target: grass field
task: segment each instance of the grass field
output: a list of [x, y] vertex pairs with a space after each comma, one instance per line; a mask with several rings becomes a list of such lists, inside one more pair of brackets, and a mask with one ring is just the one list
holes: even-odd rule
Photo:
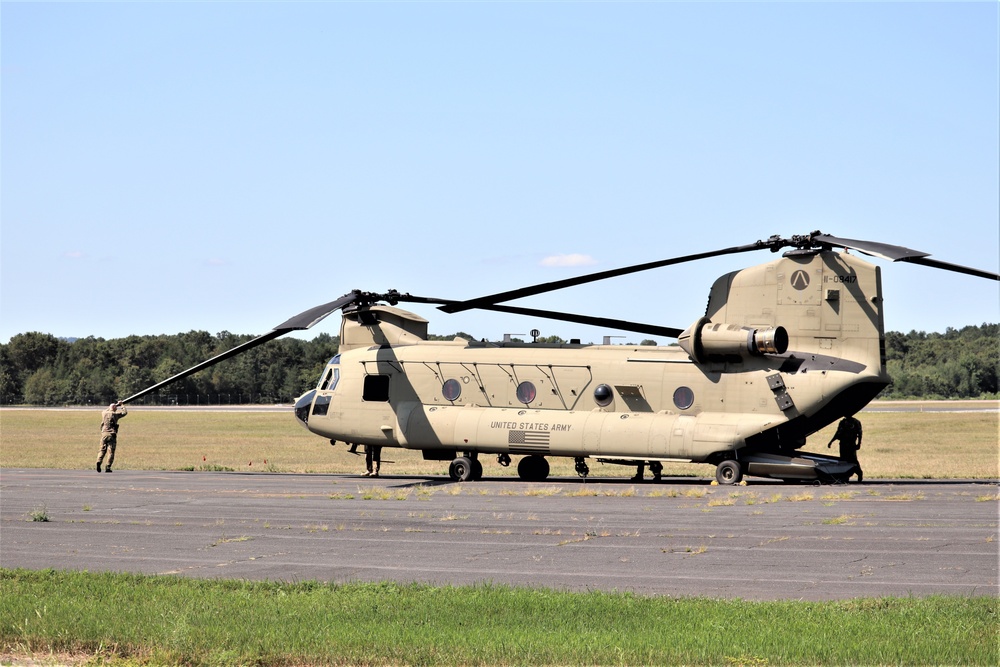
[[[0, 569], [0, 664], [175, 665], [525, 665], [991, 665], [1000, 664], [1000, 601], [997, 597], [867, 598], [836, 602], [756, 602], [491, 587], [436, 587], [390, 583], [330, 585], [310, 581], [292, 584], [197, 580], [171, 577]], [[364, 459], [303, 430], [289, 413], [239, 413], [136, 410], [122, 422], [116, 468], [125, 469], [351, 473], [362, 470]], [[997, 478], [999, 419], [997, 413], [862, 413], [865, 432], [861, 458], [868, 478]], [[18, 410], [0, 409], [0, 467], [91, 468], [98, 452], [100, 410]], [[425, 462], [416, 451], [384, 449], [384, 471], [392, 474], [447, 475], [447, 462]], [[710, 465], [677, 464], [666, 468], [667, 475], [714, 476]], [[594, 476], [631, 476], [632, 468], [591, 465]], [[514, 468], [500, 468], [490, 456], [485, 462], [487, 476], [516, 475]], [[825, 452], [833, 427], [813, 436], [811, 450]], [[552, 475], [573, 476], [572, 461], [553, 459]]]
[[[288, 413], [245, 413], [145, 410], [136, 407], [121, 423], [116, 467], [124, 469], [173, 470], [224, 469], [243, 471], [349, 473], [363, 471], [363, 457], [349, 454], [342, 442], [336, 446], [304, 429]], [[998, 444], [1000, 417], [997, 413], [969, 412], [947, 413], [870, 413], [863, 413], [864, 441], [859, 456], [867, 478], [958, 478], [989, 479], [998, 477]], [[29, 467], [83, 469], [93, 466], [99, 447], [100, 410], [22, 410], [0, 409], [0, 468]], [[419, 452], [388, 448], [383, 451], [383, 471], [388, 474], [447, 475], [448, 462], [424, 462]], [[664, 474], [705, 477], [714, 476], [714, 469], [708, 465], [667, 464]], [[622, 466], [591, 464], [592, 476], [629, 477], [635, 470]], [[810, 437], [810, 451], [830, 453], [826, 447], [835, 429], [830, 427]], [[552, 476], [575, 476], [572, 459], [551, 458]], [[502, 468], [489, 456], [484, 458], [486, 476], [516, 475], [516, 467]]]
[[40, 572], [0, 570], [0, 641], [7, 655], [44, 657], [50, 655], [69, 662], [86, 658], [92, 664], [208, 665], [782, 665], [997, 665], [997, 599], [948, 597], [814, 602], [745, 602], [729, 600], [656, 598], [614, 593], [570, 593], [489, 586], [454, 588], [390, 583], [330, 585], [307, 582], [292, 584], [214, 581], [132, 575]]

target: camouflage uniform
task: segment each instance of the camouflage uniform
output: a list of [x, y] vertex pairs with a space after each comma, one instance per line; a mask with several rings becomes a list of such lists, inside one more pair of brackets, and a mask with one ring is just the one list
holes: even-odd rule
[[128, 414], [124, 405], [112, 404], [102, 414], [101, 439], [101, 445], [100, 454], [96, 466], [96, 471], [101, 472], [101, 467], [106, 454], [110, 454], [105, 472], [111, 472], [115, 456], [119, 420]]
[[838, 425], [836, 433], [828, 444], [829, 449], [835, 440], [839, 440], [840, 454], [839, 459], [855, 464], [854, 470], [857, 474], [859, 483], [863, 480], [863, 473], [857, 458], [857, 452], [861, 447], [863, 432], [861, 422], [853, 417], [845, 417]]
[[[655, 482], [661, 481], [662, 473], [662, 464], [658, 461], [649, 461], [649, 467]], [[644, 476], [646, 461], [642, 461], [637, 464], [637, 474], [630, 480], [635, 481], [644, 481]]]
[[382, 447], [377, 445], [365, 445], [366, 461], [367, 472], [362, 476], [367, 476], [378, 477], [381, 463], [381, 451]]

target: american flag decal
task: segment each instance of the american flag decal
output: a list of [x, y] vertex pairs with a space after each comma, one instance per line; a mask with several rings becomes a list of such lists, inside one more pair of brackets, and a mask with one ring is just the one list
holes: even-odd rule
[[549, 446], [549, 433], [545, 431], [533, 431], [511, 430], [509, 433], [508, 444], [515, 444], [542, 445]]
[[508, 444], [511, 445], [510, 450], [511, 453], [548, 453], [550, 441], [550, 433], [545, 431], [536, 431], [510, 430], [508, 436]]

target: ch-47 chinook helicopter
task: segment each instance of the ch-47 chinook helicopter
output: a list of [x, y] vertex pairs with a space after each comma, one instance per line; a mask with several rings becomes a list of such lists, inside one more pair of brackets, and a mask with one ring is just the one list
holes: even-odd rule
[[[504, 467], [517, 455], [520, 478], [539, 482], [549, 475], [548, 457], [574, 457], [579, 475], [589, 473], [588, 460], [631, 465], [644, 461], [680, 461], [712, 464], [719, 484], [736, 484], [746, 475], [792, 480], [845, 481], [858, 471], [854, 463], [800, 451], [809, 435], [865, 407], [890, 381], [886, 368], [880, 268], [846, 251], [852, 250], [894, 261], [905, 261], [994, 280], [1000, 275], [930, 259], [928, 254], [893, 245], [835, 237], [819, 232], [787, 239], [776, 236], [750, 244], [631, 266], [533, 286], [464, 301], [419, 297], [392, 291], [382, 294], [357, 291], [299, 314], [261, 336], [127, 398], [124, 403], [292, 331], [308, 329], [333, 312], [342, 311], [339, 351], [325, 368], [316, 387], [295, 401], [294, 416], [311, 432], [334, 441], [420, 450], [427, 460], [451, 460], [449, 474], [456, 481], [477, 480], [484, 474], [480, 456], [491, 455]], [[684, 329], [502, 305], [507, 301], [595, 281], [709, 257], [766, 249], [774, 253], [790, 247], [779, 259], [723, 275], [711, 287], [706, 314]], [[427, 340], [427, 320], [396, 306], [400, 303], [434, 304], [447, 314], [476, 308], [677, 338], [678, 346], [659, 347], [615, 345], [510, 343]]]

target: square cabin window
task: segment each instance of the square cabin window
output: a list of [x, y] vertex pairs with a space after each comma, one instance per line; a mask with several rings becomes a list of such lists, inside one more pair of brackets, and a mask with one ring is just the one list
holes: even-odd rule
[[387, 402], [389, 399], [389, 382], [390, 376], [386, 375], [369, 375], [364, 377], [363, 398], [364, 401], [379, 402]]

